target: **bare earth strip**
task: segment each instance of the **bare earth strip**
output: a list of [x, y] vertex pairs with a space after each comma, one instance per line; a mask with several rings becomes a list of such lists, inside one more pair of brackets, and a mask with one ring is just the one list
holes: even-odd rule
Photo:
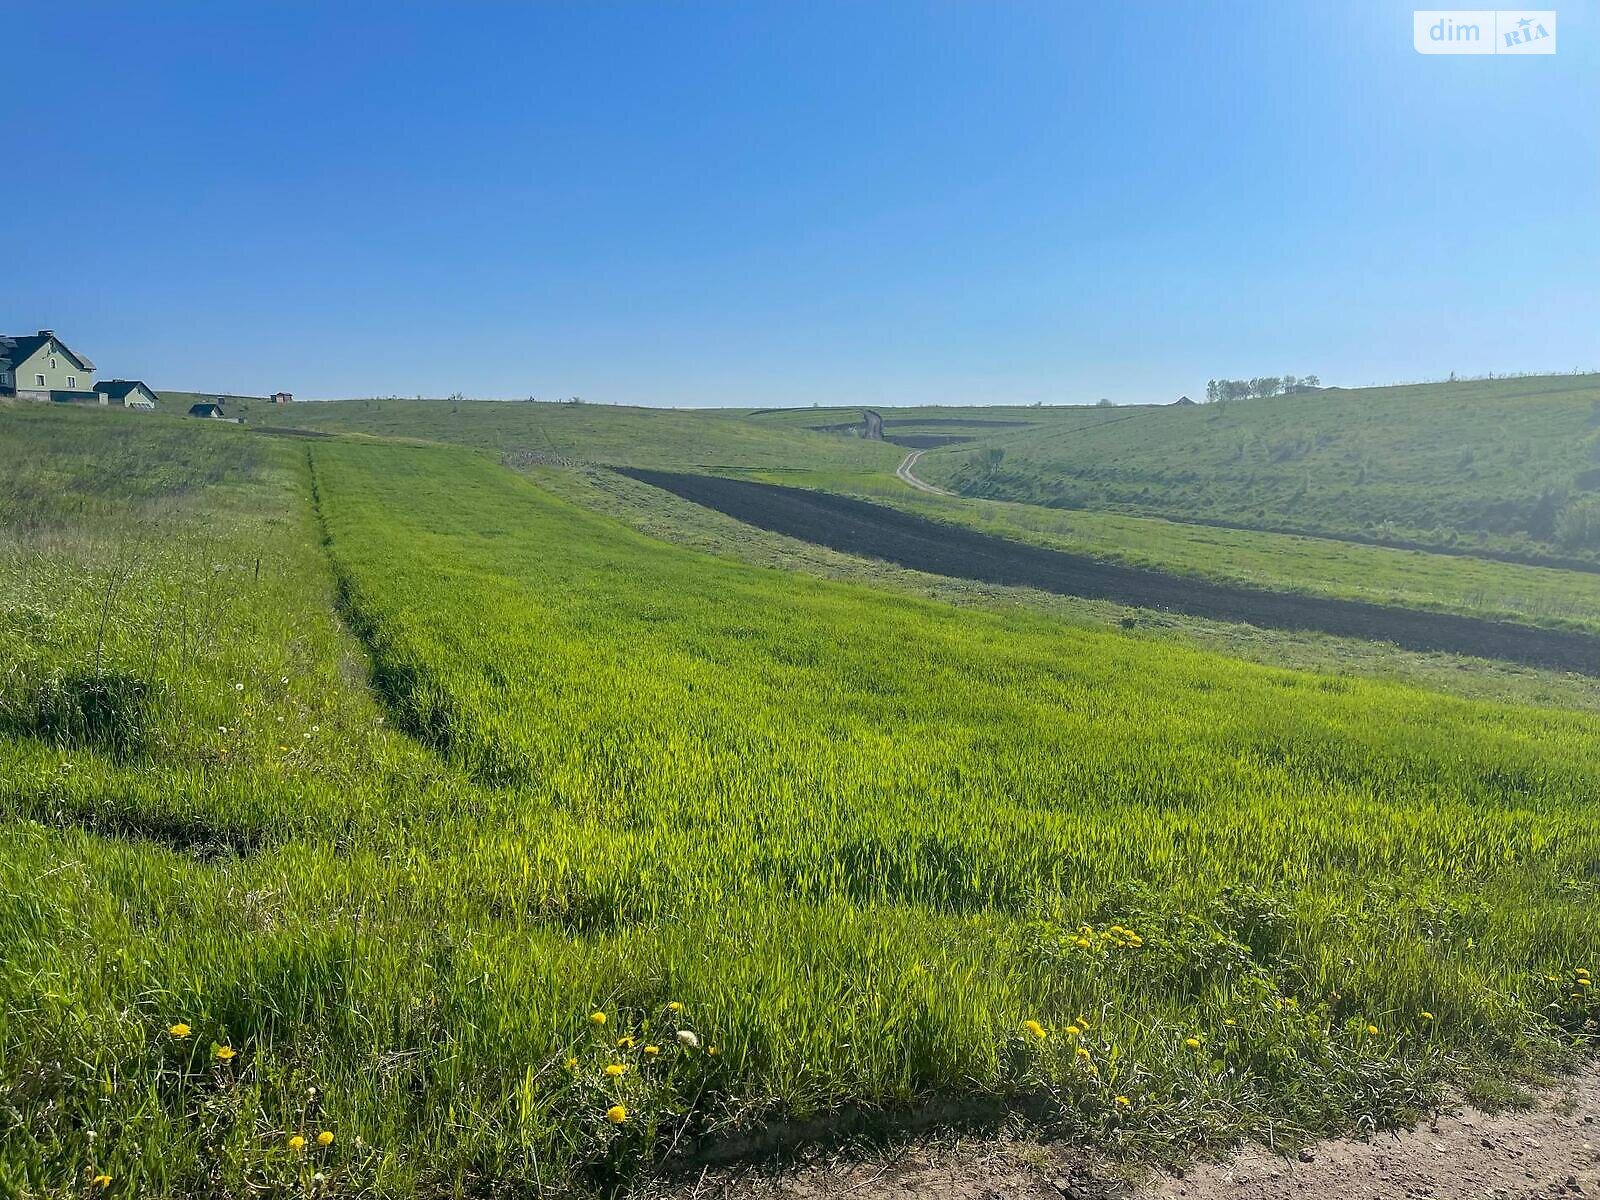
[[914, 1146], [868, 1161], [832, 1163], [785, 1174], [750, 1172], [705, 1177], [673, 1194], [679, 1200], [843, 1200], [904, 1200], [931, 1195], [944, 1200], [1099, 1200], [1282, 1200], [1329, 1197], [1339, 1200], [1528, 1200], [1595, 1195], [1600, 1189], [1600, 1071], [1592, 1067], [1542, 1096], [1534, 1110], [1490, 1115], [1466, 1108], [1404, 1132], [1375, 1134], [1368, 1140], [1325, 1141], [1287, 1157], [1252, 1147], [1225, 1164], [1201, 1164], [1185, 1172], [1126, 1184], [1069, 1145], [1022, 1142], [959, 1142]]
[[1130, 566], [1017, 541], [835, 494], [714, 476], [617, 467], [624, 474], [758, 527], [840, 551], [946, 576], [1014, 586], [1273, 629], [1306, 630], [1392, 643], [1408, 650], [1450, 652], [1600, 676], [1600, 639], [1583, 633], [1350, 600], [1252, 588]]

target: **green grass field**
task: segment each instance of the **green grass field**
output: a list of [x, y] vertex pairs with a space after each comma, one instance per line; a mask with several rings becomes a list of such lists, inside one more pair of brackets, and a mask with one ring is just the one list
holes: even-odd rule
[[0, 410], [0, 634], [12, 653], [0, 689], [0, 1192], [68, 1196], [105, 1174], [109, 1194], [462, 1195], [607, 1192], [739, 1135], [815, 1115], [884, 1119], [948, 1101], [989, 1103], [1117, 1155], [1170, 1156], [1271, 1129], [1278, 1140], [1406, 1118], [1456, 1080], [1478, 1088], [1567, 1062], [1597, 1031], [1587, 973], [1600, 965], [1594, 715], [1470, 701], [1385, 683], [1276, 669], [1020, 608], [994, 612], [712, 557], [646, 537], [522, 478], [473, 448], [272, 438], [172, 419], [24, 408]]
[[1278, 529], [1298, 529], [1597, 558], [1600, 550], [1600, 379], [1592, 375], [1534, 377], [1320, 392], [1193, 407], [1098, 411], [1078, 420], [992, 435], [973, 445], [939, 449], [922, 458], [920, 475], [965, 494], [1055, 506], [1203, 518]]

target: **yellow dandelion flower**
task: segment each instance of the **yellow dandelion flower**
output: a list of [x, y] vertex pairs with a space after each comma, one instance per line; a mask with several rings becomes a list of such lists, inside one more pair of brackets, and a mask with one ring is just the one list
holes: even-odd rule
[[576, 1057], [569, 1057], [564, 1064], [566, 1070], [571, 1071], [575, 1071], [579, 1062]]
[[1586, 968], [1576, 968], [1574, 973], [1580, 977], [1588, 977], [1590, 973]]
[[335, 1139], [334, 1133], [328, 1130], [322, 1130], [317, 1134], [316, 1141], [319, 1146], [325, 1147], [331, 1145]]
[[627, 1119], [627, 1110], [621, 1103], [610, 1107], [605, 1113], [605, 1117], [608, 1122], [613, 1125], [619, 1125]]
[[1131, 1106], [1131, 1102], [1127, 1096], [1119, 1095], [1114, 1098], [1114, 1103], [1120, 1107], [1127, 1107]]
[[236, 1056], [236, 1052], [231, 1046], [225, 1045], [219, 1045], [214, 1050], [214, 1057], [219, 1061], [226, 1063]]
[[654, 1056], [659, 1054], [659, 1047], [652, 1044], [650, 1044], [643, 1047], [643, 1054], [647, 1056]]
[[625, 1036], [618, 1039], [616, 1043], [617, 1047], [621, 1049], [632, 1049], [635, 1044], [635, 1039], [631, 1036]]
[[1369, 1024], [1366, 1028], [1366, 1032], [1368, 1036], [1377, 1036], [1380, 1032], [1378, 1028], [1374, 1025]]
[[606, 1023], [607, 1017], [605, 1011], [596, 1011], [590, 1014], [589, 1021], [596, 1026], [602, 1026]]
[[185, 1023], [180, 1022], [172, 1025], [168, 1028], [169, 1035], [176, 1039], [183, 1039], [189, 1037], [192, 1032], [191, 1027]]
[[719, 1047], [712, 1046], [707, 1048], [707, 1054], [710, 1056], [716, 1056], [720, 1054]]
[[1086, 1065], [1087, 1072], [1098, 1079], [1100, 1073], [1099, 1072], [1098, 1067], [1091, 1063]]
[[617, 1063], [612, 1063], [605, 1066], [604, 1073], [610, 1077], [619, 1077], [626, 1073], [627, 1069], [625, 1065]]
[[1088, 938], [1080, 936], [1074, 940], [1074, 944], [1077, 948], [1084, 949], [1090, 948], [1092, 944]]
[[93, 1177], [91, 1181], [91, 1186], [98, 1188], [102, 1190], [108, 1189], [112, 1181], [112, 1177], [108, 1174], [100, 1174]]
[[667, 1011], [675, 1014], [681, 1012], [684, 1006], [679, 1002], [673, 1001], [667, 1004], [666, 1007]]
[[1077, 1025], [1068, 1025], [1063, 1031], [1066, 1036], [1071, 1037], [1075, 1037], [1080, 1035], [1082, 1031]]
[[1023, 1023], [1023, 1028], [1036, 1039], [1042, 1040], [1047, 1036], [1044, 1028], [1037, 1020], [1029, 1019]]
[[306, 1143], [305, 1137], [297, 1133], [289, 1137], [286, 1144], [289, 1149], [296, 1151], [303, 1149]]
[[1081, 1015], [1076, 1018], [1075, 1023], [1077, 1025], [1083, 1030], [1088, 1030], [1090, 1027], [1090, 1021], [1085, 1017]]
[[1424, 1021], [1432, 1021], [1435, 1019], [1433, 1013], [1429, 1011], [1423, 1010], [1420, 1014]]
[[1581, 977], [1576, 980], [1578, 986], [1587, 988], [1591, 986], [1591, 980], [1586, 977]]
[[1141, 947], [1143, 943], [1143, 938], [1136, 934], [1129, 934], [1126, 939], [1128, 944], [1135, 948]]
[[1223, 1022], [1225, 1026], [1232, 1027], [1236, 1026], [1236, 1021], [1232, 1018], [1225, 1018]]
[[1184, 1044], [1190, 1048], [1200, 1048], [1201, 1042], [1198, 1037], [1191, 1036], [1186, 1038]]
[[1075, 1054], [1078, 1058], [1087, 1059], [1090, 1057], [1090, 1052], [1086, 1047], [1080, 1046], [1076, 1048]]

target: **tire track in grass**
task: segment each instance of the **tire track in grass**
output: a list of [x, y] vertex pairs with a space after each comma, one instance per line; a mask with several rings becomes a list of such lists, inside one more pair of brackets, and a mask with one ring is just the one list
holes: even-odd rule
[[1581, 633], [1358, 601], [1243, 587], [1103, 561], [1088, 556], [1036, 546], [932, 520], [865, 501], [804, 489], [721, 477], [618, 467], [619, 472], [757, 527], [844, 552], [941, 575], [1156, 609], [1214, 620], [1388, 642], [1408, 650], [1469, 655], [1600, 677], [1600, 638]]

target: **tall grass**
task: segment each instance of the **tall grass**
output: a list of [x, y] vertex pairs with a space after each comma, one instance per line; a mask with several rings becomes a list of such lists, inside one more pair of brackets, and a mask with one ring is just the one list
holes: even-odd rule
[[[107, 534], [138, 551], [132, 606], [117, 607], [104, 663], [151, 686], [148, 743], [125, 749], [37, 729], [0, 738], [0, 1190], [76, 1195], [104, 1173], [112, 1194], [464, 1194], [605, 1191], [701, 1144], [789, 1118], [979, 1100], [1130, 1155], [1185, 1152], [1205, 1138], [1332, 1129], [1404, 1117], [1451, 1080], [1557, 1064], [1594, 1026], [1580, 972], [1598, 965], [1595, 720], [1279, 671], [1020, 614], [986, 614], [710, 559], [634, 535], [462, 450], [262, 441], [256, 465], [205, 490], [201, 509], [168, 504], [96, 533], [21, 539], [0, 565], [23, 665], [0, 688], [9, 701], [80, 667], [93, 646], [92, 549]], [[209, 585], [207, 637], [180, 654], [153, 622]], [[363, 660], [333, 616], [337, 606], [365, 642]]]

